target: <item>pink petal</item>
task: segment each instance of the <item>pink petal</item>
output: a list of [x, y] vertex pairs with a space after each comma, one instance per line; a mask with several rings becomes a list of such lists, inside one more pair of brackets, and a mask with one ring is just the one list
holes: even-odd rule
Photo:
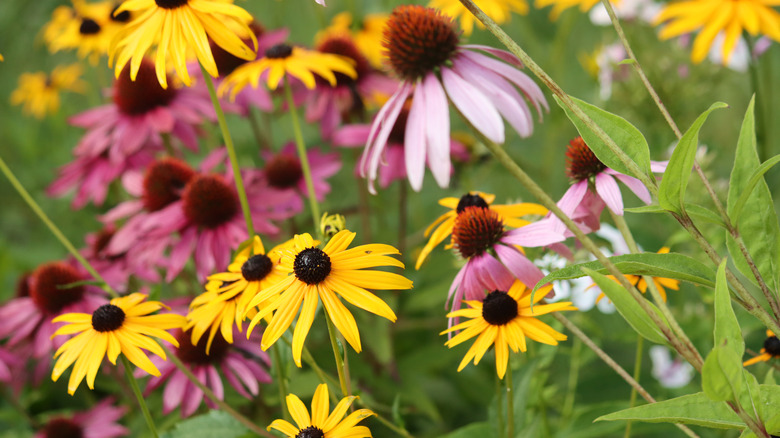
[[617, 174], [613, 175], [622, 182], [638, 197], [646, 204], [650, 204], [652, 200], [650, 194], [648, 190], [641, 181], [636, 178], [622, 174]]
[[335, 146], [350, 147], [362, 146], [365, 145], [366, 141], [369, 137], [369, 133], [371, 129], [371, 125], [365, 124], [356, 124], [354, 125], [350, 125], [344, 126], [335, 132], [331, 140]]
[[542, 279], [545, 275], [537, 267], [520, 252], [515, 248], [503, 245], [495, 245], [494, 248], [501, 261], [513, 275], [530, 288], [534, 287], [538, 281]]
[[427, 86], [427, 82], [418, 81], [413, 97], [412, 103], [405, 130], [404, 147], [405, 167], [410, 184], [415, 191], [421, 191], [424, 174], [427, 142], [426, 135], [426, 106], [425, 104], [426, 94], [423, 89]]
[[493, 142], [500, 144], [504, 143], [504, 127], [502, 119], [495, 107], [477, 88], [459, 76], [449, 68], [442, 68], [441, 72], [443, 81], [447, 94], [453, 103], [468, 121], [480, 132]]
[[424, 78], [423, 93], [425, 95], [426, 135], [428, 150], [428, 162], [434, 177], [441, 188], [448, 188], [451, 171], [450, 150], [450, 124], [447, 97], [438, 79], [434, 73], [430, 73]]
[[595, 180], [596, 191], [609, 208], [617, 215], [623, 215], [623, 203], [621, 193], [617, 184], [617, 183], [612, 176], [603, 172], [596, 175]]
[[562, 233], [553, 229], [552, 223], [545, 221], [539, 221], [534, 223], [506, 232], [500, 241], [510, 244], [528, 247], [538, 247], [545, 246], [560, 242], [566, 239]]

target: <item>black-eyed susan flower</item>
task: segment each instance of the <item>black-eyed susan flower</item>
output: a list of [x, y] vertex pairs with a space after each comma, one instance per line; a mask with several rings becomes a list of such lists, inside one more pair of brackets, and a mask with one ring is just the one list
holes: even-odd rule
[[743, 366], [748, 366], [763, 361], [768, 361], [771, 359], [780, 357], [780, 341], [777, 337], [771, 330], [767, 330], [766, 333], [767, 337], [764, 342], [759, 355], [743, 363]]
[[526, 338], [549, 345], [557, 345], [559, 341], [567, 340], [567, 336], [557, 331], [545, 323], [538, 320], [538, 316], [558, 311], [577, 310], [570, 302], [559, 302], [551, 304], [537, 304], [551, 290], [552, 286], [541, 287], [535, 294], [532, 309], [531, 290], [517, 279], [508, 291], [492, 291], [481, 301], [464, 301], [469, 307], [449, 313], [448, 318], [468, 318], [468, 320], [458, 324], [440, 333], [442, 334], [460, 331], [444, 344], [451, 348], [477, 336], [474, 343], [469, 349], [457, 369], [460, 371], [473, 359], [476, 366], [492, 344], [495, 350], [497, 375], [502, 379], [506, 372], [510, 349], [515, 353], [519, 351], [526, 352]]
[[387, 304], [367, 289], [390, 290], [410, 289], [413, 283], [401, 275], [389, 272], [365, 269], [383, 266], [404, 267], [403, 263], [389, 256], [401, 254], [395, 247], [383, 244], [368, 244], [346, 249], [357, 234], [348, 230], [342, 230], [329, 240], [323, 249], [318, 248], [319, 243], [307, 233], [295, 236], [292, 247], [281, 251], [280, 269], [291, 274], [275, 285], [263, 290], [249, 302], [250, 309], [272, 298], [271, 303], [261, 307], [250, 323], [248, 335], [259, 321], [267, 315], [274, 313], [264, 333], [261, 346], [264, 351], [271, 347], [288, 328], [300, 309], [293, 335], [292, 348], [294, 361], [300, 368], [303, 344], [312, 324], [319, 301], [323, 302], [324, 310], [347, 341], [358, 353], [362, 350], [358, 328], [353, 316], [341, 301], [340, 297], [353, 305], [394, 322], [397, 317]]
[[[204, 348], [208, 355], [213, 340], [218, 331], [228, 343], [233, 343], [233, 326], [237, 326], [239, 333], [242, 329], [242, 321], [247, 310], [247, 305], [260, 291], [272, 286], [285, 278], [288, 273], [279, 269], [280, 250], [289, 245], [290, 242], [280, 245], [267, 252], [259, 236], [255, 235], [250, 245], [238, 252], [226, 272], [209, 275], [205, 292], [194, 299], [191, 303], [185, 330], [191, 330], [192, 345], [197, 345], [201, 337], [208, 331], [208, 340]], [[250, 308], [248, 316], [253, 318], [257, 311]]]
[[694, 41], [691, 56], [693, 63], [699, 63], [706, 57], [715, 38], [721, 31], [725, 32], [725, 38], [722, 47], [722, 63], [727, 64], [740, 36], [746, 31], [753, 36], [762, 34], [780, 42], [780, 14], [773, 7], [779, 4], [776, 0], [688, 0], [668, 3], [655, 19], [656, 24], [667, 23], [658, 35], [662, 39], [667, 39], [698, 30], [699, 31]]
[[[209, 45], [209, 39], [230, 53], [242, 59], [250, 60], [255, 58], [255, 52], [243, 42], [242, 38], [249, 36], [256, 50], [257, 40], [248, 25], [252, 20], [251, 15], [241, 7], [233, 4], [232, 0], [126, 0], [116, 9], [115, 14], [119, 14], [125, 11], [131, 12], [136, 17], [121, 30], [113, 40], [109, 49], [109, 63], [116, 61], [115, 70], [117, 78], [127, 63], [131, 65], [130, 77], [134, 80], [147, 51], [156, 44], [155, 64], [157, 77], [163, 88], [167, 88], [167, 75], [166, 62], [170, 59], [178, 76], [187, 86], [191, 86], [191, 79], [187, 69], [188, 51], [193, 50], [199, 62], [211, 76], [217, 77], [219, 73]], [[240, 29], [241, 35], [237, 34], [233, 29]]]
[[257, 88], [262, 75], [267, 74], [266, 83], [269, 89], [275, 90], [287, 75], [298, 79], [309, 89], [315, 89], [317, 81], [314, 74], [326, 80], [334, 87], [337, 82], [336, 72], [355, 79], [357, 75], [351, 60], [342, 56], [315, 51], [280, 43], [266, 50], [264, 57], [236, 68], [232, 73], [225, 78], [219, 88], [219, 95], [225, 95], [229, 90], [231, 99], [244, 88], [248, 85]]
[[49, 75], [43, 72], [27, 73], [20, 75], [17, 88], [11, 93], [10, 102], [14, 105], [22, 105], [22, 111], [39, 119], [57, 111], [60, 105], [60, 93], [64, 91], [83, 93], [86, 89], [86, 83], [80, 79], [83, 69], [78, 63], [65, 66], [58, 66]]
[[140, 293], [134, 293], [127, 296], [112, 299], [109, 304], [102, 305], [91, 314], [83, 313], [69, 313], [56, 317], [52, 322], [64, 322], [68, 323], [57, 330], [53, 336], [77, 334], [56, 350], [54, 357], [57, 359], [52, 372], [52, 380], [56, 382], [66, 369], [75, 363], [68, 382], [68, 392], [72, 395], [85, 377], [89, 388], [94, 390], [94, 382], [98, 371], [105, 355], [114, 366], [119, 354], [124, 354], [130, 362], [152, 375], [159, 376], [161, 372], [153, 365], [142, 348], [165, 359], [165, 352], [150, 336], [161, 338], [177, 346], [179, 342], [165, 330], [182, 327], [186, 321], [184, 317], [176, 314], [165, 314], [149, 315], [166, 306], [156, 301], [145, 301], [147, 295]]
[[[532, 203], [522, 203], [506, 205], [492, 205], [496, 195], [473, 191], [459, 198], [447, 197], [440, 200], [439, 204], [451, 210], [435, 220], [425, 231], [425, 237], [431, 236], [418, 257], [415, 269], [419, 269], [433, 249], [451, 235], [457, 215], [467, 207], [471, 206], [489, 209], [495, 211], [506, 226], [516, 228], [528, 225], [530, 222], [519, 217], [529, 215], [538, 215], [543, 216], [547, 214], [548, 210], [540, 205]], [[452, 242], [446, 246], [447, 250], [452, 247]]]
[[369, 14], [362, 17], [360, 21], [353, 26], [353, 18], [350, 12], [341, 12], [333, 17], [330, 25], [315, 36], [315, 40], [318, 44], [323, 40], [329, 37], [335, 37], [347, 35], [351, 37], [360, 51], [369, 61], [372, 66], [378, 69], [383, 67], [383, 61], [384, 57], [382, 44], [383, 34], [386, 24], [388, 18], [388, 14]]
[[320, 384], [315, 391], [311, 406], [311, 416], [301, 400], [295, 394], [289, 394], [286, 398], [287, 407], [297, 427], [287, 421], [279, 419], [274, 420], [267, 428], [269, 430], [274, 429], [281, 432], [288, 438], [363, 438], [372, 436], [370, 430], [364, 426], [356, 426], [360, 421], [375, 414], [370, 409], [360, 409], [350, 413], [347, 417], [343, 418], [352, 403], [357, 397], [351, 396], [341, 399], [334, 410], [330, 413], [328, 388], [326, 384]]
[[112, 1], [105, 1], [93, 3], [88, 3], [83, 0], [74, 0], [72, 8], [68, 6], [61, 6], [54, 10], [51, 20], [46, 24], [43, 30], [43, 38], [51, 52], [57, 52], [63, 50], [76, 50], [80, 58], [89, 58], [91, 63], [96, 64], [99, 57], [107, 54], [111, 40], [131, 17], [128, 11], [114, 15], [116, 4]]
[[[508, 22], [511, 17], [511, 13], [519, 13], [524, 15], [528, 13], [528, 3], [524, 0], [478, 0], [476, 3], [483, 12], [497, 23], [502, 24]], [[484, 25], [474, 17], [474, 15], [458, 0], [431, 0], [427, 6], [439, 9], [446, 15], [450, 16], [458, 20], [465, 35], [471, 35], [475, 23], [480, 28], [484, 29]]]

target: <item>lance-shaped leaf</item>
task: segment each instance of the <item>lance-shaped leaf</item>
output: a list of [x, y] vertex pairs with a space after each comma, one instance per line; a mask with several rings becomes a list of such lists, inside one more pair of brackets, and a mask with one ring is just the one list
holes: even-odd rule
[[740, 357], [735, 354], [733, 350], [724, 346], [716, 346], [707, 356], [702, 369], [702, 386], [705, 394], [714, 401], [733, 401], [737, 400], [742, 389], [743, 379], [742, 372], [743, 370]]
[[744, 355], [744, 341], [738, 321], [732, 307], [725, 273], [726, 263], [725, 258], [720, 265], [717, 272], [714, 299], [715, 320], [714, 329], [714, 346], [724, 346], [732, 350], [738, 359]]
[[[594, 121], [596, 125], [604, 131], [639, 168], [644, 174], [650, 176], [650, 156], [648, 143], [640, 131], [630, 123], [622, 118], [581, 100], [571, 97], [577, 106]], [[567, 116], [573, 123], [585, 142], [603, 164], [619, 172], [632, 176], [641, 177], [628, 169], [618, 157], [593, 131], [555, 96], [556, 103], [563, 108]]]
[[623, 410], [599, 417], [594, 421], [606, 421], [625, 420], [658, 423], [664, 422], [690, 424], [713, 428], [728, 429], [744, 429], [745, 425], [739, 417], [725, 403], [713, 401], [702, 392]]
[[716, 109], [727, 107], [725, 103], [717, 102], [697, 118], [693, 124], [683, 136], [676, 146], [662, 179], [658, 193], [659, 203], [662, 208], [673, 212], [682, 213], [685, 192], [694, 163], [696, 150], [698, 145], [698, 135], [700, 130], [710, 113]]

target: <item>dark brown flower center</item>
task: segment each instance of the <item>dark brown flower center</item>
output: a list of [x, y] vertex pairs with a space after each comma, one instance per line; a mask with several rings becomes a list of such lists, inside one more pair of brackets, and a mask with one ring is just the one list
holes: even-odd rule
[[159, 83], [155, 71], [155, 66], [151, 61], [143, 60], [140, 66], [135, 81], [130, 79], [130, 62], [126, 65], [115, 82], [113, 100], [123, 114], [132, 115], [143, 114], [155, 108], [169, 104], [177, 94], [177, 89], [170, 85], [167, 89], [163, 89]]
[[456, 218], [453, 228], [452, 235], [452, 240], [453, 244], [464, 258], [480, 255], [495, 245], [502, 236], [504, 232], [504, 224], [498, 213], [490, 209], [473, 206], [468, 206]]
[[483, 299], [482, 315], [483, 319], [490, 324], [498, 326], [507, 324], [519, 315], [518, 303], [510, 296], [506, 292], [500, 291], [492, 291]]
[[295, 436], [295, 438], [322, 438], [325, 436], [323, 431], [319, 428], [315, 426], [311, 426], [301, 429]]
[[325, 280], [331, 272], [331, 260], [327, 253], [316, 247], [310, 247], [299, 252], [294, 261], [294, 275], [300, 280], [308, 284], [317, 284]]
[[354, 65], [357, 75], [355, 79], [342, 73], [334, 72], [337, 80], [337, 86], [351, 85], [370, 72], [370, 65], [367, 59], [359, 50], [354, 43], [351, 38], [343, 36], [333, 36], [322, 41], [316, 49], [320, 52], [338, 55], [346, 57], [354, 61]]
[[32, 276], [30, 272], [26, 272], [17, 279], [14, 297], [21, 298], [30, 296], [30, 280]]
[[271, 271], [273, 267], [273, 263], [267, 255], [263, 254], [258, 254], [251, 257], [242, 265], [241, 270], [242, 275], [246, 281], [252, 282], [253, 281], [259, 281], [265, 278]]
[[196, 175], [196, 172], [192, 169], [183, 161], [173, 158], [164, 158], [153, 163], [146, 171], [143, 183], [143, 194], [142, 199], [145, 209], [150, 212], [157, 211], [180, 199], [183, 191], [188, 182]]
[[775, 336], [769, 336], [764, 342], [763, 346], [766, 352], [771, 355], [775, 357], [780, 357], [780, 340]]
[[80, 34], [85, 35], [91, 35], [98, 34], [101, 29], [100, 25], [95, 21], [89, 18], [83, 18], [81, 23], [79, 29]]
[[480, 195], [467, 193], [461, 197], [456, 208], [456, 212], [459, 214], [463, 212], [466, 207], [477, 207], [486, 209], [488, 208], [488, 204]]
[[193, 365], [197, 365], [220, 364], [229, 351], [230, 345], [224, 338], [221, 333], [217, 331], [212, 341], [210, 349], [207, 354], [206, 347], [208, 343], [208, 336], [201, 336], [196, 346], [191, 343], [191, 331], [184, 332], [181, 332], [176, 336], [179, 343], [179, 347], [176, 351], [177, 357], [186, 363]]
[[165, 9], [175, 9], [188, 4], [189, 0], [154, 0], [158, 7]]
[[283, 189], [290, 188], [296, 186], [303, 176], [302, 168], [300, 162], [297, 157], [284, 154], [278, 154], [266, 163], [264, 170], [269, 183], [273, 187]]
[[84, 286], [65, 287], [66, 285], [84, 280], [85, 278], [73, 267], [62, 262], [53, 262], [42, 265], [32, 274], [30, 295], [38, 308], [43, 311], [53, 313], [58, 313], [65, 307], [80, 300], [83, 295], [85, 290]]
[[45, 438], [83, 438], [84, 436], [82, 427], [71, 420], [63, 417], [50, 419], [43, 429], [42, 434]]
[[395, 8], [387, 22], [384, 34], [383, 44], [391, 67], [395, 74], [402, 79], [411, 81], [422, 77], [448, 62], [456, 52], [459, 41], [459, 36], [452, 19], [444, 15], [437, 9], [427, 8], [417, 5], [406, 5]]
[[117, 330], [121, 327], [125, 319], [125, 312], [118, 306], [111, 304], [106, 304], [101, 306], [92, 313], [92, 323], [93, 329], [99, 332], [108, 332]]
[[567, 164], [567, 174], [570, 179], [577, 181], [584, 180], [596, 175], [606, 169], [606, 166], [601, 162], [587, 145], [581, 136], [571, 140], [566, 152]]
[[281, 59], [286, 58], [291, 56], [293, 50], [292, 46], [283, 43], [279, 43], [269, 48], [265, 51], [265, 57], [273, 59]]
[[[227, 51], [210, 39], [210, 47], [218, 70], [219, 76], [223, 77], [231, 73], [240, 66], [248, 62], [247, 60], [238, 57]], [[252, 31], [258, 39], [265, 31], [262, 25], [256, 22], [252, 22], [249, 26]], [[245, 38], [241, 40], [248, 46], [251, 47], [251, 38]]]
[[116, 12], [120, 5], [121, 4], [117, 4], [112, 10], [110, 14], [110, 19], [115, 22], [122, 23], [126, 23], [130, 21], [131, 15], [129, 11], [123, 11], [117, 14]]
[[208, 228], [215, 228], [231, 220], [240, 210], [239, 200], [235, 190], [220, 177], [216, 175], [198, 175], [189, 182], [182, 195], [185, 215], [196, 224]]

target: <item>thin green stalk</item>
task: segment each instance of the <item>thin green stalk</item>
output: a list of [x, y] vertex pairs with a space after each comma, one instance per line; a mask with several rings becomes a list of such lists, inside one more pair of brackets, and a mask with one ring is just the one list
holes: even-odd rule
[[[400, 436], [407, 438], [414, 438], [409, 432], [404, 429], [399, 427], [383, 416], [377, 413], [373, 408], [372, 411], [374, 414], [374, 418]], [[359, 405], [370, 409], [370, 406], [363, 404], [361, 398], [356, 400]]]
[[499, 433], [504, 430], [504, 420], [503, 415], [502, 402], [505, 398], [503, 395], [503, 379], [501, 379], [496, 376], [495, 384], [495, 388], [497, 401], [497, 410], [496, 408], [497, 416], [497, 426]]
[[207, 86], [217, 117], [219, 126], [223, 136], [224, 141], [232, 167], [234, 180], [247, 228], [248, 234], [250, 239], [255, 235], [251, 213], [239, 165], [232, 138], [225, 119], [224, 113], [219, 102], [213, 82], [211, 77], [202, 65], [200, 65], [203, 78]]
[[581, 362], [581, 358], [582, 342], [575, 338], [572, 343], [569, 374], [568, 379], [567, 391], [561, 412], [561, 417], [565, 419], [569, 419], [573, 412], [574, 405], [578, 380], [579, 370]]
[[281, 345], [277, 344], [272, 347], [272, 355], [273, 365], [275, 370], [278, 388], [279, 392], [281, 409], [283, 418], [288, 421], [290, 420], [290, 415], [285, 402], [284, 402], [287, 395], [287, 381], [282, 365], [280, 353]]
[[285, 77], [284, 82], [284, 91], [292, 121], [298, 155], [300, 161], [306, 184], [314, 228], [319, 235], [319, 221], [321, 216], [319, 207], [314, 188], [311, 170], [306, 152], [306, 148], [303, 137], [289, 81]]
[[253, 106], [250, 105], [249, 110], [249, 121], [253, 134], [258, 145], [261, 150], [263, 149], [271, 151], [271, 147], [270, 142], [266, 135], [263, 134], [263, 130], [260, 125], [259, 117], [259, 110]]
[[507, 408], [507, 424], [506, 433], [507, 438], [514, 438], [514, 406], [513, 401], [514, 397], [512, 379], [512, 372], [511, 367], [508, 367], [504, 379], [506, 389], [505, 393]]
[[344, 365], [342, 357], [339, 353], [338, 343], [336, 336], [336, 329], [330, 317], [327, 312], [324, 312], [327, 324], [331, 345], [333, 351], [337, 369], [342, 393], [342, 397], [347, 397], [351, 395], [348, 390], [345, 373], [344, 372]]
[[[213, 391], [202, 383], [192, 372], [187, 366], [183, 364], [179, 358], [168, 350], [165, 346], [162, 347], [168, 359], [197, 387], [215, 404], [223, 411], [227, 413], [241, 423], [251, 431], [261, 436], [269, 438], [276, 438], [276, 436], [270, 433], [241, 414], [215, 395]], [[285, 403], [284, 398], [280, 403]]]
[[[641, 365], [643, 354], [643, 344], [644, 338], [640, 335], [637, 336], [636, 348], [635, 363], [633, 375], [634, 380], [638, 382], [640, 380], [641, 372]], [[629, 407], [634, 407], [636, 404], [637, 393], [636, 389], [632, 387]], [[624, 438], [630, 438], [631, 432], [632, 421], [628, 420], [625, 429]]]
[[41, 220], [67, 250], [87, 271], [90, 275], [101, 283], [103, 289], [113, 297], [119, 296], [117, 293], [81, 254], [53, 221], [47, 215], [24, 187], [0, 156], [0, 170], [6, 177], [17, 192], [31, 209]]
[[136, 380], [132, 373], [132, 366], [130, 362], [124, 354], [120, 355], [128, 380], [140, 407], [145, 420], [153, 437], [157, 438], [159, 436], [153, 419]]

